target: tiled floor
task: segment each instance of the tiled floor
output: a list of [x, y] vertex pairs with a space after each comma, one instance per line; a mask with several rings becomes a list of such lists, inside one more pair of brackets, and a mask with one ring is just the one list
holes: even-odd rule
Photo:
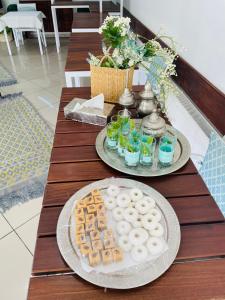
[[[65, 85], [64, 76], [64, 68], [67, 51], [67, 47], [68, 39], [61, 39], [62, 44], [61, 53], [57, 55], [53, 38], [48, 40], [48, 45], [47, 52], [41, 57], [36, 39], [25, 40], [25, 46], [21, 48], [19, 52], [12, 45], [13, 53], [12, 59], [8, 55], [5, 45], [0, 42], [0, 63], [4, 65], [10, 72], [14, 74], [18, 81], [18, 84], [5, 88], [0, 89], [2, 94], [17, 92], [23, 92], [27, 99], [34, 105], [41, 115], [44, 117], [53, 129], [55, 126], [61, 89]], [[26, 203], [15, 206], [4, 214], [0, 214], [0, 300], [25, 300], [26, 298], [29, 279], [31, 271], [38, 224], [42, 201], [42, 197]]]

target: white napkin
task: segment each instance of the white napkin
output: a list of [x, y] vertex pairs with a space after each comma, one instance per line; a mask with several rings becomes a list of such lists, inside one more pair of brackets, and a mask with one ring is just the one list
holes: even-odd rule
[[104, 96], [103, 94], [99, 94], [99, 95], [91, 99], [86, 101], [81, 104], [80, 103], [76, 103], [72, 111], [73, 112], [80, 110], [83, 108], [91, 108], [98, 109], [102, 111], [103, 111], [104, 107]]

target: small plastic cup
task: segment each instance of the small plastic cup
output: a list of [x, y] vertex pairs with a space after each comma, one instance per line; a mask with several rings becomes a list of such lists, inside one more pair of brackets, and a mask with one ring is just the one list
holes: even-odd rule
[[138, 166], [140, 157], [140, 146], [139, 144], [135, 144], [130, 141], [128, 141], [125, 151], [125, 164], [130, 167], [134, 167]]
[[107, 131], [106, 144], [109, 149], [113, 150], [117, 149], [118, 139], [119, 132], [120, 126], [119, 128], [118, 124], [114, 124], [112, 121], [111, 123], [107, 124]]
[[151, 136], [147, 136], [143, 135], [141, 140], [140, 155], [140, 164], [146, 166], [150, 166], [153, 164], [155, 152], [156, 140]]
[[177, 140], [176, 137], [168, 134], [169, 135], [163, 135], [165, 136], [161, 137], [159, 144], [158, 158], [160, 165], [162, 165], [164, 167], [171, 166], [173, 162], [174, 153]]

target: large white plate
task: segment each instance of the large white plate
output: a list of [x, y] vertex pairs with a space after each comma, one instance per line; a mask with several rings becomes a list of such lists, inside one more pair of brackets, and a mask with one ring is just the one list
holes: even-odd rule
[[[57, 242], [61, 253], [63, 257], [72, 270], [84, 279], [96, 285], [107, 288], [124, 289], [135, 288], [146, 284], [156, 279], [164, 273], [170, 266], [173, 262], [177, 254], [180, 243], [180, 226], [176, 215], [173, 209], [166, 199], [162, 195], [152, 188], [144, 184], [134, 180], [119, 178], [111, 178], [99, 181], [98, 181], [84, 187], [72, 196], [65, 205], [59, 217], [57, 228]], [[129, 268], [123, 271], [107, 274], [92, 272], [88, 273], [84, 271], [81, 265], [80, 260], [73, 247], [70, 237], [70, 224], [71, 212], [75, 202], [90, 193], [93, 189], [98, 188], [100, 189], [108, 187], [111, 183], [123, 187], [134, 188], [135, 187], [140, 189], [155, 200], [157, 206], [161, 211], [166, 224], [166, 239], [169, 249], [153, 262], [141, 264], [135, 267]]]

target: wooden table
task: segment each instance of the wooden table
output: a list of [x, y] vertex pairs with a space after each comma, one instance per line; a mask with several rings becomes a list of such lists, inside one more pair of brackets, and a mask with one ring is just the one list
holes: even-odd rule
[[123, 291], [115, 290], [109, 290], [105, 293], [103, 288], [97, 287], [78, 277], [67, 265], [61, 257], [56, 241], [56, 227], [58, 218], [63, 206], [72, 194], [84, 186], [94, 181], [113, 176], [122, 177], [130, 177], [116, 171], [104, 164], [96, 154], [95, 145], [95, 139], [101, 127], [65, 120], [63, 114], [63, 108], [74, 96], [88, 98], [90, 94], [90, 88], [64, 88], [62, 94], [48, 178], [39, 225], [32, 275], [30, 282], [28, 300], [48, 300], [57, 299], [61, 300], [112, 299], [131, 300], [135, 299], [166, 300], [200, 300], [225, 299], [225, 223], [222, 215], [193, 164], [191, 160], [181, 169], [170, 175], [157, 178], [134, 178], [153, 187], [165, 196], [173, 207], [179, 219], [181, 226], [181, 246], [174, 264], [165, 274], [151, 284], [132, 290]]

